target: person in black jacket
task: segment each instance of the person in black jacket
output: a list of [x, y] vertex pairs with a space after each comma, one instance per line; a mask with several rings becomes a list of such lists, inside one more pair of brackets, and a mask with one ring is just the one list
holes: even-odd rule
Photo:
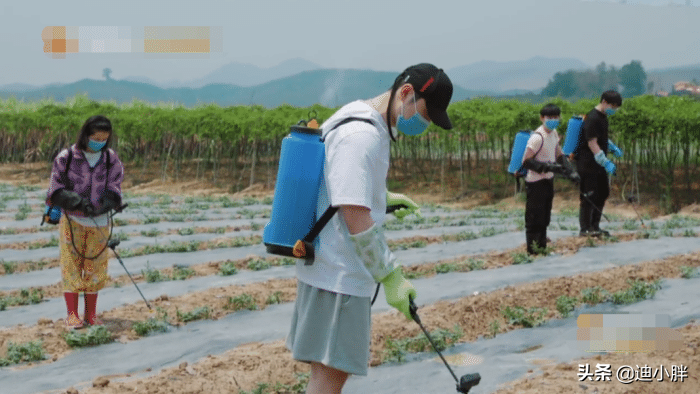
[[600, 221], [605, 203], [610, 193], [608, 174], [615, 175], [616, 171], [616, 165], [606, 157], [609, 149], [608, 131], [608, 117], [613, 115], [622, 104], [622, 99], [619, 93], [613, 90], [608, 90], [603, 93], [599, 104], [587, 114], [583, 122], [578, 148], [577, 169], [581, 177], [580, 190], [580, 211], [579, 215], [580, 229], [580, 236], [599, 236], [604, 235], [609, 236], [609, 232], [600, 229]]

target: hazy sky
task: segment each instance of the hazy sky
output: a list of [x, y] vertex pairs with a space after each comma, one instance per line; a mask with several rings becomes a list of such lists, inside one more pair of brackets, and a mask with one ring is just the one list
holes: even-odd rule
[[[28, 1], [3, 1], [0, 6], [0, 39], [1, 61], [0, 84], [23, 83], [38, 85], [55, 82], [71, 82], [84, 78], [100, 79], [104, 68], [111, 67], [114, 80], [130, 76], [145, 76], [160, 82], [175, 79], [184, 81], [200, 77], [227, 63], [242, 62], [268, 68], [290, 58], [301, 57], [325, 67], [399, 71], [412, 64], [427, 61], [445, 69], [485, 60], [496, 61], [525, 60], [535, 56], [577, 58], [593, 66], [603, 61], [619, 67], [633, 60], [640, 60], [646, 69], [700, 64], [700, 0], [691, 0], [691, 7], [686, 6], [686, 0], [448, 0], [415, 1], [379, 0], [150, 0], [88, 1], [32, 0]], [[202, 59], [144, 59], [132, 54], [77, 54], [64, 59], [51, 59], [43, 53], [41, 34], [44, 27], [54, 25], [77, 26], [222, 26], [223, 51]]]

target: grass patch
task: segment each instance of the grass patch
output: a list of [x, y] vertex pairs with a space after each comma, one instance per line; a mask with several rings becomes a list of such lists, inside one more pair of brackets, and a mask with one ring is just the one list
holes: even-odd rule
[[225, 304], [225, 309], [236, 311], [244, 309], [251, 310], [257, 310], [258, 308], [257, 304], [254, 298], [248, 294], [244, 293], [234, 297], [229, 297], [226, 306]]
[[296, 264], [297, 259], [290, 257], [283, 257], [272, 260], [272, 264], [276, 266], [291, 266]]
[[243, 198], [242, 204], [245, 205], [253, 205], [258, 204], [258, 200], [252, 197], [247, 196]]
[[495, 319], [489, 323], [489, 337], [491, 338], [495, 338], [498, 333], [499, 333], [501, 328], [500, 321], [499, 321]]
[[564, 207], [559, 213], [559, 215], [565, 217], [578, 218], [579, 214], [579, 210], [577, 208], [569, 207]]
[[442, 274], [460, 270], [462, 266], [458, 263], [440, 263], [435, 266], [435, 272], [438, 274]]
[[203, 306], [205, 307], [200, 307], [188, 312], [180, 312], [179, 309], [176, 309], [176, 317], [178, 321], [183, 322], [187, 322], [199, 320], [206, 319], [210, 318], [211, 314], [211, 309], [207, 306]]
[[161, 218], [157, 216], [146, 216], [144, 220], [144, 224], [148, 224], [159, 223], [161, 220]]
[[165, 281], [169, 280], [169, 278], [158, 270], [152, 269], [147, 261], [147, 265], [146, 269], [141, 271], [142, 274], [147, 282], [150, 283]]
[[241, 202], [233, 200], [233, 201], [229, 198], [226, 196], [222, 196], [219, 201], [222, 203], [222, 207], [225, 208], [232, 208], [241, 207], [243, 204]]
[[237, 274], [238, 270], [233, 262], [225, 262], [225, 263], [219, 265], [219, 274], [223, 276], [229, 276]]
[[477, 239], [478, 237], [479, 236], [471, 231], [463, 231], [456, 234], [455, 233], [455, 237], [456, 241], [463, 241]]
[[129, 224], [130, 223], [126, 220], [121, 218], [113, 218], [114, 227], [115, 226], [119, 227], [120, 226], [125, 226]]
[[396, 243], [390, 246], [391, 251], [400, 250], [405, 250], [413, 248], [423, 248], [427, 246], [427, 242], [423, 240], [413, 240], [415, 241], [411, 241]]
[[551, 244], [544, 247], [541, 247], [537, 244], [533, 244], [533, 248], [532, 248], [535, 253], [539, 255], [547, 256], [553, 253], [554, 252], [554, 248]]
[[282, 293], [279, 291], [275, 291], [274, 293], [270, 294], [266, 300], [266, 305], [278, 304], [282, 302]]
[[512, 307], [508, 306], [500, 312], [508, 319], [509, 324], [514, 325], [519, 325], [527, 328], [536, 327], [544, 322], [544, 317], [547, 312], [547, 308], [543, 308], [533, 307], [526, 310], [522, 307], [518, 306]]
[[246, 391], [242, 390], [237, 393], [242, 394], [305, 394], [309, 379], [309, 373], [296, 373], [296, 382], [293, 384], [284, 384], [280, 382], [276, 382], [273, 386], [267, 383], [260, 383], [251, 391]]
[[147, 231], [143, 230], [139, 233], [143, 236], [148, 237], [157, 237], [163, 234], [163, 232], [155, 228], [153, 228]]
[[672, 217], [664, 223], [663, 228], [668, 229], [674, 229], [690, 227], [695, 227], [700, 226], [700, 219], [693, 218], [676, 215], [672, 215]]
[[263, 259], [254, 259], [250, 261], [249, 261], [247, 265], [247, 269], [254, 271], [259, 271], [269, 269], [272, 265], [267, 261]]
[[517, 252], [512, 254], [513, 262], [514, 265], [525, 264], [532, 263], [534, 260], [532, 256], [531, 256], [526, 252]]
[[14, 217], [16, 221], [20, 221], [25, 220], [28, 216], [32, 209], [25, 201], [23, 204], [18, 207], [18, 211], [15, 215]]
[[605, 301], [608, 297], [608, 293], [605, 289], [600, 286], [594, 286], [596, 287], [586, 288], [581, 291], [581, 301], [587, 304], [591, 305], [595, 305]]
[[694, 278], [698, 276], [698, 271], [696, 267], [681, 266], [680, 269], [682, 278], [689, 279]]
[[595, 247], [597, 246], [593, 238], [594, 237], [587, 237], [585, 244], [586, 247]]
[[196, 275], [196, 272], [191, 268], [187, 266], [180, 266], [176, 265], [174, 266], [173, 267], [173, 271], [171, 279], [174, 280], [185, 280]]
[[17, 344], [9, 341], [7, 348], [7, 354], [5, 358], [0, 358], [0, 367], [18, 364], [26, 362], [40, 361], [46, 359], [46, 356], [43, 349], [41, 341], [33, 341], [25, 343]]
[[622, 228], [625, 230], [637, 230], [639, 227], [640, 226], [637, 220], [627, 220], [623, 223]]
[[52, 235], [50, 240], [46, 241], [47, 240], [42, 240], [29, 243], [28, 245], [28, 249], [32, 250], [41, 248], [50, 247], [56, 247], [60, 244], [58, 238]]
[[646, 282], [639, 280], [632, 281], [628, 279], [629, 289], [624, 290], [613, 293], [610, 297], [610, 301], [615, 304], [632, 304], [649, 298], [653, 298], [657, 290], [661, 288], [660, 279], [652, 282]]
[[118, 232], [114, 232], [112, 236], [112, 238], [113, 238], [120, 241], [125, 241], [130, 239], [129, 235], [126, 233], [122, 231]]
[[155, 332], [167, 332], [169, 324], [163, 319], [153, 318], [148, 318], [147, 320], [134, 322], [132, 329], [140, 336], [145, 336]]
[[64, 334], [65, 341], [71, 348], [93, 346], [114, 342], [113, 334], [109, 332], [105, 326], [91, 326], [86, 333], [81, 333], [77, 331], [71, 331]]
[[[433, 351], [432, 347], [426, 336], [421, 333], [415, 337], [399, 340], [387, 339], [383, 357], [383, 362], [404, 362], [408, 353], [416, 353], [420, 352]], [[440, 329], [431, 332], [430, 335], [434, 342], [437, 349], [441, 352], [453, 344], [460, 339], [463, 334], [462, 328], [456, 325], [452, 330]]]
[[13, 235], [18, 233], [17, 229], [12, 227], [8, 228], [4, 228], [0, 229], [0, 235]]
[[3, 260], [2, 261], [2, 265], [5, 272], [5, 274], [11, 274], [15, 272], [15, 264], [11, 262], [7, 262]]
[[569, 315], [575, 308], [578, 303], [578, 298], [565, 295], [560, 295], [556, 300], [556, 305], [557, 311], [563, 316], [561, 317], [567, 318]]
[[21, 289], [19, 296], [14, 296], [0, 297], [0, 311], [5, 310], [7, 306], [12, 306], [31, 305], [40, 303], [44, 300], [44, 296], [43, 289], [39, 288], [37, 289], [32, 289], [31, 291], [27, 289]]

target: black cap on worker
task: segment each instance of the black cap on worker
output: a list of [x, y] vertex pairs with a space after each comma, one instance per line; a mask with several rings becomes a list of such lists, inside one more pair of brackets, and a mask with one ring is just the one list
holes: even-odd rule
[[435, 124], [440, 127], [447, 130], [452, 129], [452, 124], [448, 116], [446, 111], [452, 96], [453, 90], [453, 86], [450, 80], [443, 70], [438, 68], [431, 64], [427, 63], [422, 63], [407, 68], [400, 76], [404, 80], [400, 83], [410, 83], [413, 87], [417, 95], [417, 99], [424, 98], [426, 102], [427, 110], [431, 120]]

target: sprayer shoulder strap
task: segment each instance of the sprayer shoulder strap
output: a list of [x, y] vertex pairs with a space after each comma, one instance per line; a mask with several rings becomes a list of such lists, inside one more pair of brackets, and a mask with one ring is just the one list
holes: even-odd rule
[[[311, 242], [314, 240], [337, 211], [339, 207], [329, 206], [314, 225], [307, 235], [302, 239], [307, 242]], [[349, 117], [339, 122], [328, 131], [325, 136], [321, 137], [321, 141], [324, 142], [326, 137], [330, 132], [339, 127], [350, 122], [355, 121], [361, 121], [372, 124], [374, 123], [370, 120], [365, 118]]]
[[105, 193], [106, 193], [108, 189], [109, 179], [109, 174], [111, 167], [111, 162], [110, 157], [109, 148], [105, 150], [106, 158], [106, 168], [105, 187]]
[[70, 180], [68, 175], [70, 166], [72, 161], [73, 157], [72, 147], [68, 146], [68, 156], [66, 162], [65, 170], [62, 175], [62, 179], [64, 184], [65, 185], [67, 190], [72, 190], [72, 184], [70, 184]]
[[321, 142], [325, 142], [325, 140], [327, 136], [330, 132], [343, 125], [349, 123], [353, 121], [361, 121], [366, 123], [373, 124], [374, 123], [370, 120], [365, 118], [353, 117], [349, 117], [342, 120], [332, 127], [325, 135], [321, 137]]

